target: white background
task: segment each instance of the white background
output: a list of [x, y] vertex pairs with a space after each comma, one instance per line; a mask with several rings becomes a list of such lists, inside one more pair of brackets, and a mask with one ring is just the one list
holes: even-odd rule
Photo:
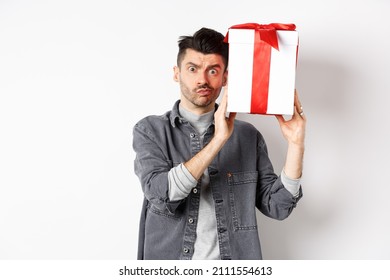
[[[308, 120], [304, 177], [303, 181], [304, 195], [297, 208], [286, 221], [272, 221], [259, 213], [260, 235], [265, 259], [390, 259], [390, 218], [389, 147], [390, 61], [389, 20], [390, 2], [386, 0], [268, 1], [257, 0], [223, 1], [168, 1], [82, 0], [54, 1], [0, 0], [0, 259], [136, 259], [138, 225], [142, 196], [138, 178], [133, 174], [132, 128], [136, 121], [149, 114], [161, 114], [170, 109], [179, 96], [178, 85], [172, 81], [172, 71], [176, 58], [178, 36], [191, 34], [203, 26], [225, 33], [230, 25], [248, 22], [268, 23], [272, 22], [295, 23], [300, 34], [300, 47], [297, 78], [297, 86]], [[238, 117], [254, 123], [266, 138], [275, 169], [278, 173], [283, 165], [286, 148], [275, 117], [242, 115]]]

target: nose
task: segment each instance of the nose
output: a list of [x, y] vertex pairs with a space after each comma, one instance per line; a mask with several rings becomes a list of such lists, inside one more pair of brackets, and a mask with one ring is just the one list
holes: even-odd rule
[[207, 71], [200, 71], [198, 72], [197, 83], [199, 85], [208, 84], [208, 80]]

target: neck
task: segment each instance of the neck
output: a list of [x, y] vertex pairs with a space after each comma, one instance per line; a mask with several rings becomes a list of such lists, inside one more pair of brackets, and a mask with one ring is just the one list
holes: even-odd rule
[[213, 111], [200, 115], [195, 114], [187, 110], [180, 105], [179, 106], [179, 113], [181, 117], [185, 119], [197, 130], [200, 135], [203, 135], [207, 130], [210, 125], [213, 121], [214, 117], [214, 113]]
[[186, 101], [182, 98], [180, 104], [184, 109], [194, 114], [198, 115], [202, 115], [211, 111], [214, 111], [215, 106], [215, 102], [213, 102], [206, 106], [198, 106]]

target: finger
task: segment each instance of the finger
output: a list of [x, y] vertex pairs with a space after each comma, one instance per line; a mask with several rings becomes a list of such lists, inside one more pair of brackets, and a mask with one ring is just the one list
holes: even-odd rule
[[303, 114], [302, 107], [301, 105], [298, 109], [298, 105], [295, 105], [294, 108], [294, 113], [293, 117], [296, 118], [303, 116], [300, 114]]
[[303, 113], [303, 109], [300, 114], [300, 116], [305, 122], [306, 120], [306, 116], [304, 112]]
[[228, 93], [225, 88], [224, 92], [220, 105], [222, 111], [224, 111], [226, 113], [227, 104], [228, 100]]
[[300, 118], [300, 113], [301, 113], [300, 109], [298, 109], [297, 105], [294, 105], [294, 110], [293, 114], [292, 119], [295, 119]]
[[275, 115], [276, 118], [280, 125], [284, 124], [285, 122], [285, 120], [283, 116], [281, 115]]
[[227, 121], [229, 124], [233, 123], [237, 114], [236, 112], [230, 112], [229, 115], [228, 119], [227, 117]]
[[294, 113], [293, 118], [295, 119], [299, 119], [306, 120], [306, 119], [302, 106], [300, 106], [299, 110], [296, 105], [295, 107], [294, 105]]
[[223, 117], [224, 118], [226, 114], [226, 108], [227, 98], [226, 93], [224, 93], [220, 102], [217, 110], [214, 115], [219, 118], [219, 117]]
[[298, 110], [300, 110], [302, 106], [298, 96], [298, 93], [296, 89], [295, 88], [294, 99], [294, 105], [297, 106]]
[[302, 117], [303, 115], [303, 108], [301, 103], [299, 99], [297, 90], [295, 88], [294, 101], [294, 105], [297, 110], [299, 115]]

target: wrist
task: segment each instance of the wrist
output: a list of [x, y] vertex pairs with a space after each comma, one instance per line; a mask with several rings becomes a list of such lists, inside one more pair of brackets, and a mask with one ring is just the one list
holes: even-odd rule
[[294, 151], [299, 151], [303, 152], [305, 149], [305, 147], [304, 143], [290, 142], [288, 142], [288, 148], [291, 149], [296, 150]]
[[215, 137], [213, 137], [208, 145], [210, 145], [215, 146], [213, 147], [219, 151], [225, 144], [227, 140], [228, 139], [226, 139], [222, 137], [220, 137], [216, 135], [213, 136]]

